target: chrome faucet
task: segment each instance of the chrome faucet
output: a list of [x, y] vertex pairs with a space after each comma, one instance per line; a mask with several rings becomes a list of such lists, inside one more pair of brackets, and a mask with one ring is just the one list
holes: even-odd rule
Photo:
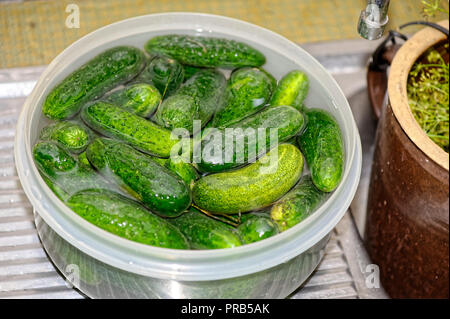
[[390, 0], [367, 0], [367, 7], [361, 13], [358, 24], [358, 33], [364, 38], [370, 40], [375, 40], [380, 38], [383, 34], [386, 26], [388, 22], [388, 17], [387, 13], [389, 5]]

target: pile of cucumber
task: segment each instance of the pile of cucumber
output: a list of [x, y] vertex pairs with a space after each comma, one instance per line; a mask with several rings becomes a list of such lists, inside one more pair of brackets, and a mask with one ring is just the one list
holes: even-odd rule
[[[261, 67], [265, 62], [265, 55], [247, 44], [227, 39], [181, 35], [164, 35], [152, 38], [145, 45], [145, 52], [133, 47], [121, 46], [108, 49], [78, 69], [53, 88], [44, 101], [41, 112], [53, 122], [43, 129], [33, 149], [34, 160], [41, 176], [57, 197], [81, 217], [104, 230], [139, 243], [174, 249], [211, 249], [236, 247], [269, 238], [296, 225], [314, 212], [341, 181], [345, 154], [340, 129], [334, 117], [324, 110], [308, 108], [304, 105], [309, 85], [306, 74], [298, 70], [291, 71], [278, 81]], [[190, 148], [187, 154], [178, 149], [182, 138], [171, 133], [175, 128], [186, 131]], [[228, 129], [235, 129], [236, 134], [231, 146], [213, 137], [225, 137]], [[195, 156], [205, 150], [219, 149], [219, 156]], [[248, 131], [258, 132], [258, 138], [249, 138]], [[224, 69], [232, 69], [231, 75], [226, 79]], [[271, 144], [273, 136], [279, 142], [275, 145]], [[310, 170], [305, 174], [304, 161]]]

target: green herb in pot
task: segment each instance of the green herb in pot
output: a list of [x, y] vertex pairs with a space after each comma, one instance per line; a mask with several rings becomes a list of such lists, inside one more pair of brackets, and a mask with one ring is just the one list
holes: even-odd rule
[[[434, 49], [431, 49], [425, 53], [424, 61], [415, 63], [410, 72], [407, 85], [408, 102], [415, 118], [421, 127], [432, 140], [445, 151], [449, 153], [449, 62], [444, 60], [440, 52]], [[448, 42], [444, 46], [448, 51]]]

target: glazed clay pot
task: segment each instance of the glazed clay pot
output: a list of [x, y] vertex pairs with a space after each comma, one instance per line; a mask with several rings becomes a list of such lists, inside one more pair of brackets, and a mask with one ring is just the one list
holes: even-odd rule
[[[446, 40], [443, 34], [431, 28], [426, 28], [416, 34], [399, 49], [392, 62], [388, 80], [388, 103], [383, 107], [377, 129], [376, 144], [372, 169], [367, 211], [367, 219], [365, 243], [372, 261], [379, 266], [382, 285], [392, 298], [449, 298], [449, 155], [432, 141], [423, 131], [415, 120], [408, 104], [406, 87], [408, 75], [412, 66], [428, 48]], [[448, 29], [448, 20], [439, 23]]]

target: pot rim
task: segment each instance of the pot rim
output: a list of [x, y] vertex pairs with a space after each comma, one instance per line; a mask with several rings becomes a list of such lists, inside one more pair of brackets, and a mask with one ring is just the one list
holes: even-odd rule
[[[427, 27], [418, 32], [403, 44], [393, 59], [389, 73], [388, 90], [390, 105], [396, 118], [403, 130], [412, 142], [424, 153], [432, 160], [447, 171], [449, 170], [449, 154], [431, 140], [423, 130], [415, 119], [408, 102], [407, 89], [407, 82], [410, 70], [419, 57], [427, 50], [434, 45], [446, 39], [445, 35], [432, 27]], [[442, 20], [438, 24], [448, 29], [449, 27], [449, 20]]]

